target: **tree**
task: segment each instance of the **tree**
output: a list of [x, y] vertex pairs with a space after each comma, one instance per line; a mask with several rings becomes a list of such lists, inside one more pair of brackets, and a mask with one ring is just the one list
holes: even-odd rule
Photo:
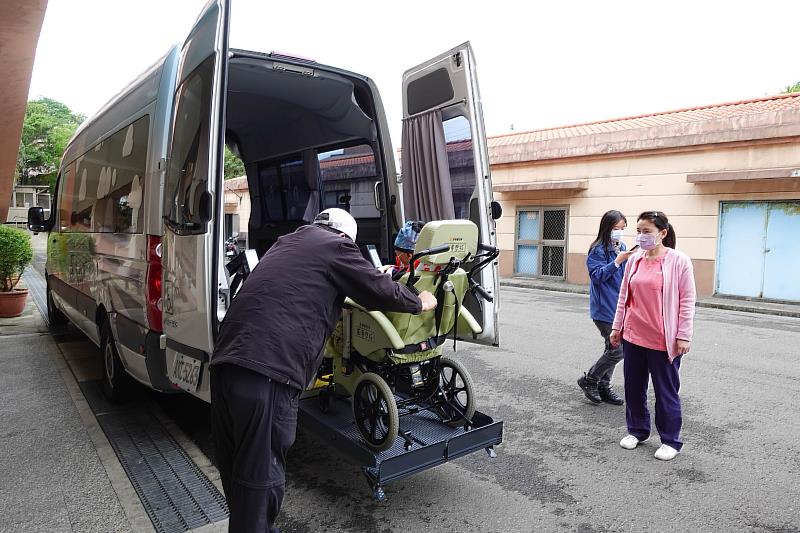
[[800, 92], [800, 81], [786, 87], [783, 91], [783, 93], [787, 93]]
[[85, 119], [84, 115], [72, 112], [65, 104], [48, 98], [42, 98], [28, 102], [23, 124], [21, 140], [17, 160], [16, 173], [17, 181], [22, 184], [50, 184], [52, 189], [59, 165], [60, 159], [68, 142], [81, 122]]
[[241, 159], [236, 155], [226, 146], [224, 156], [224, 179], [230, 179], [243, 176], [245, 175], [245, 171], [244, 164]]

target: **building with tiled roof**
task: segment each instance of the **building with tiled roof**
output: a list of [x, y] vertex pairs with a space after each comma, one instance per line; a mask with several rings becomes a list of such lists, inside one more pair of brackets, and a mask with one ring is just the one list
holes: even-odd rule
[[800, 240], [785, 237], [800, 234], [800, 92], [756, 99], [491, 137], [488, 141], [495, 198], [504, 206], [504, 215], [498, 224], [502, 275], [563, 279], [576, 283], [588, 283], [585, 261], [589, 245], [597, 235], [599, 221], [605, 210], [618, 209], [628, 217], [627, 243], [633, 243], [637, 215], [644, 210], [665, 211], [677, 231], [677, 247], [692, 257], [699, 292], [800, 301], [800, 269], [786, 267], [800, 259]]

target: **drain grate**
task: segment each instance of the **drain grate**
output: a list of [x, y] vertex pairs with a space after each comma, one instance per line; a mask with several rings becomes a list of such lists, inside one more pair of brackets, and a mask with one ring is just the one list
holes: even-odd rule
[[80, 383], [81, 388], [99, 423], [111, 444], [151, 520], [156, 531], [166, 533], [181, 532], [225, 519], [229, 516], [224, 497], [181, 448], [155, 416], [142, 407], [118, 406], [108, 403], [103, 396], [98, 381]]

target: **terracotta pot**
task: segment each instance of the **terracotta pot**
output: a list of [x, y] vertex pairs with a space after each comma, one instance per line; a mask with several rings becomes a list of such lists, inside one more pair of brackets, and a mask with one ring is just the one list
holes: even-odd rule
[[15, 289], [10, 292], [0, 292], [0, 318], [9, 318], [21, 316], [25, 308], [26, 299], [28, 295], [28, 289]]

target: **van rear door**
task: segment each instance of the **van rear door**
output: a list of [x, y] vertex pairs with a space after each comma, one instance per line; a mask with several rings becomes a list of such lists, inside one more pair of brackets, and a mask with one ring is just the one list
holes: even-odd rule
[[[438, 176], [425, 172], [418, 173], [431, 183], [412, 185], [406, 175], [402, 176], [405, 218], [421, 217], [420, 211], [409, 205], [419, 199], [426, 203], [437, 194], [447, 198], [443, 205], [433, 208], [439, 218], [445, 212], [449, 218], [469, 218], [479, 227], [481, 243], [496, 246], [495, 222], [492, 217], [493, 198], [486, 139], [474, 56], [469, 41], [404, 72], [402, 83], [404, 131], [403, 135], [402, 158], [409, 156], [423, 166], [431, 165], [439, 169]], [[496, 261], [483, 269], [477, 282], [494, 298], [492, 302], [477, 299], [472, 293], [468, 293], [464, 304], [482, 326], [483, 330], [477, 337], [464, 339], [476, 343], [497, 345], [499, 341], [497, 314], [499, 310], [498, 267]], [[449, 177], [441, 178], [445, 171], [442, 165], [431, 159], [432, 144], [439, 144], [443, 141], [445, 145]], [[420, 142], [409, 129], [416, 120], [420, 123], [419, 131], [443, 130], [443, 134], [431, 133], [431, 143]], [[449, 195], [443, 194], [448, 187], [452, 196], [452, 208], [449, 204]], [[441, 126], [432, 124], [432, 120], [442, 122]], [[409, 192], [416, 187], [416, 193]]]
[[219, 231], [222, 212], [222, 178], [226, 81], [228, 54], [229, 0], [213, 0], [207, 4], [182, 47], [178, 69], [164, 188], [163, 289], [163, 322], [166, 345], [167, 373], [173, 384], [210, 401], [207, 366], [213, 349], [216, 322], [218, 285], [217, 270], [221, 252]]

